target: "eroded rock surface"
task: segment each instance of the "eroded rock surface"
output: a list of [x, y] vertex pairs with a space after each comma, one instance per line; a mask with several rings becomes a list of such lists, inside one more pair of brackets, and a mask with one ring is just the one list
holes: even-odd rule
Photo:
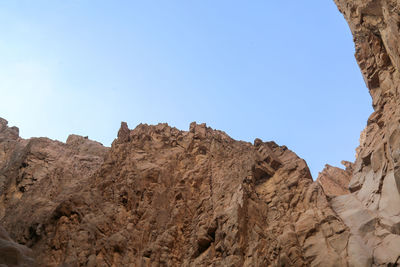
[[213, 130], [205, 125], [192, 123], [189, 131], [180, 131], [165, 124], [153, 126], [141, 125], [130, 131], [124, 123], [110, 150], [82, 137], [71, 136], [65, 144], [47, 139], [22, 140], [17, 134], [9, 134], [13, 129], [5, 126], [0, 134], [4, 149], [1, 173], [3, 180], [1, 221], [18, 242], [31, 248], [35, 253], [39, 266], [59, 266], [64, 263], [73, 266], [208, 266], [317, 265], [332, 266], [345, 263], [348, 229], [331, 208], [320, 185], [313, 182], [307, 164], [291, 151], [272, 142], [263, 142], [258, 139], [252, 144], [233, 140], [223, 132]]
[[373, 100], [374, 113], [370, 117], [366, 128], [363, 132], [360, 139], [360, 146], [357, 150], [357, 157], [349, 187], [352, 194], [339, 197], [333, 200], [332, 204], [335, 210], [351, 230], [349, 249], [352, 263], [363, 262], [365, 266], [394, 265], [400, 263], [400, 144], [400, 71], [400, 1], [392, 0], [357, 0], [351, 1], [337, 0], [336, 3], [348, 22], [354, 37], [356, 51], [355, 55]]
[[[35, 254], [39, 260], [39, 266], [43, 266], [44, 257], [56, 257], [44, 249], [42, 235], [52, 234], [51, 222], [56, 217], [61, 215], [57, 213], [60, 205], [68, 201], [86, 184], [88, 180], [104, 161], [108, 148], [103, 147], [100, 143], [89, 140], [87, 138], [74, 135], [69, 136], [67, 142], [63, 143], [45, 138], [33, 138], [26, 141], [18, 136], [18, 128], [14, 127], [9, 128], [6, 120], [0, 118], [0, 220], [2, 224], [14, 240], [23, 245], [33, 248]], [[77, 200], [82, 201], [82, 197], [78, 195]]]
[[4, 228], [0, 226], [0, 267], [31, 267], [35, 266], [35, 264], [32, 251], [25, 246], [18, 244], [12, 240], [8, 234], [4, 229]]
[[345, 170], [337, 167], [331, 166], [327, 164], [323, 170], [318, 176], [317, 181], [322, 187], [326, 195], [331, 197], [336, 196], [343, 195], [351, 193], [348, 188], [349, 182], [352, 176], [353, 170], [353, 164], [346, 161], [342, 161], [342, 163], [346, 168]]
[[346, 171], [329, 165], [322, 171], [317, 181], [313, 181], [306, 163], [286, 147], [256, 139], [253, 144], [234, 140], [223, 132], [214, 130], [203, 124], [191, 123], [189, 131], [181, 131], [166, 124], [139, 125], [133, 131], [123, 122], [111, 149], [85, 137], [71, 135], [65, 143], [43, 138], [21, 139], [17, 127], [9, 127], [6, 120], [0, 118], [0, 222], [10, 236], [0, 229], [0, 265], [30, 266], [34, 254], [37, 266], [395, 266], [400, 263], [400, 97], [399, 0], [335, 0], [349, 24], [355, 39], [356, 57], [373, 100], [374, 113], [370, 117], [366, 128], [362, 133], [355, 163], [345, 162]]

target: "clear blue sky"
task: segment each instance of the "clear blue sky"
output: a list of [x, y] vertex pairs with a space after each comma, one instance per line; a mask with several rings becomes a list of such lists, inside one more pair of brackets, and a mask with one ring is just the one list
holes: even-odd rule
[[353, 161], [360, 132], [365, 126], [367, 117], [372, 112], [371, 100], [353, 55], [354, 47], [348, 27], [332, 0], [316, 1], [241, 1], [233, 0], [105, 1], [91, 0], [50, 1], [6, 0], [0, 2], [0, 116], [19, 127], [22, 137], [45, 136], [63, 141], [71, 133], [81, 134], [109, 146], [116, 135], [121, 121], [127, 121], [131, 129], [140, 123], [166, 122], [180, 129], [187, 130], [191, 121], [205, 122], [213, 128], [223, 130], [235, 139], [253, 141], [256, 137], [286, 145], [307, 161], [315, 178], [325, 164], [340, 165], [341, 159]]

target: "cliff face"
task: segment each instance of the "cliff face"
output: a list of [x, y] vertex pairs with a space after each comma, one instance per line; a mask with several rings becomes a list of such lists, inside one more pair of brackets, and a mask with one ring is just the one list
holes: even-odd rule
[[159, 266], [210, 266], [307, 265], [311, 264], [329, 266], [335, 263], [345, 264], [346, 244], [349, 231], [329, 206], [327, 199], [319, 185], [313, 182], [306, 163], [285, 147], [281, 147], [272, 142], [265, 143], [257, 139], [254, 144], [236, 141], [224, 133], [193, 123], [188, 132], [180, 131], [165, 124], [154, 126], [141, 125], [131, 131], [123, 124], [109, 152], [98, 143], [76, 136], [71, 136], [65, 144], [47, 139], [21, 140], [15, 128], [8, 128], [4, 122], [0, 137], [4, 160], [1, 173], [4, 180], [2, 205], [3, 209], [1, 222], [17, 241], [30, 247], [35, 253], [38, 266], [58, 266], [64, 263], [73, 266]]
[[368, 120], [368, 125], [362, 134], [355, 164], [346, 162], [346, 171], [328, 165], [314, 183], [306, 163], [286, 147], [256, 139], [253, 144], [234, 140], [223, 132], [193, 123], [188, 131], [181, 131], [164, 124], [154, 126], [140, 125], [131, 131], [123, 122], [111, 149], [84, 137], [72, 135], [63, 143], [45, 138], [21, 139], [17, 127], [9, 127], [7, 121], [0, 119], [0, 223], [16, 243], [4, 232], [0, 231], [0, 263], [12, 266], [32, 266], [32, 254], [38, 266], [375, 266], [397, 265], [400, 258], [400, 100], [399, 1], [381, 0], [337, 0], [336, 3], [348, 22], [353, 33], [356, 47], [356, 57], [371, 94], [375, 111]]
[[[34, 138], [26, 140], [20, 138], [16, 127], [8, 128], [6, 120], [0, 118], [0, 211], [1, 223], [4, 227], [16, 241], [33, 249], [34, 254], [37, 258], [40, 266], [45, 266], [53, 261], [52, 258], [57, 257], [57, 253], [52, 254], [42, 245], [36, 246], [42, 242], [42, 235], [53, 234], [52, 224], [62, 212], [66, 212], [64, 206], [78, 191], [86, 185], [88, 180], [101, 165], [108, 150], [99, 143], [72, 134], [68, 139], [66, 144], [45, 138]], [[77, 201], [82, 201], [84, 196], [76, 196]], [[0, 249], [0, 264], [2, 253]], [[74, 217], [78, 214], [70, 214]]]
[[354, 37], [356, 51], [355, 55], [373, 100], [374, 113], [370, 116], [366, 129], [362, 132], [358, 153], [349, 187], [352, 194], [336, 198], [332, 202], [332, 206], [341, 217], [351, 230], [351, 237], [349, 241], [349, 252], [352, 257], [356, 257], [366, 265], [372, 264], [376, 265], [399, 262], [400, 252], [400, 118], [400, 71], [400, 1], [388, 0], [359, 0], [349, 1], [337, 0], [336, 3], [348, 22]]

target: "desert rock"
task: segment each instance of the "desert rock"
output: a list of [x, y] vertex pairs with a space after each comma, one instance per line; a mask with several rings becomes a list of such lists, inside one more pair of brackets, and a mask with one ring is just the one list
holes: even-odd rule
[[349, 162], [343, 161], [342, 160], [342, 164], [346, 166], [346, 169], [344, 170], [337, 167], [331, 166], [327, 164], [323, 170], [318, 176], [317, 181], [322, 187], [324, 189], [324, 193], [328, 196], [336, 196], [343, 195], [351, 193], [348, 188], [349, 182], [351, 178], [353, 170], [353, 164]]
[[45, 138], [21, 139], [17, 127], [9, 127], [6, 119], [0, 119], [0, 223], [4, 228], [0, 232], [0, 264], [19, 266], [33, 266], [33, 255], [37, 266], [394, 266], [400, 262], [400, 54], [399, 42], [400, 2], [393, 0], [335, 0], [336, 4], [348, 22], [355, 41], [356, 58], [373, 100], [374, 113], [368, 119], [367, 126], [361, 135], [355, 163], [344, 162], [346, 170], [327, 165], [314, 183], [306, 162], [286, 147], [257, 139], [252, 143], [234, 140], [225, 133], [194, 122], [186, 132], [164, 124], [152, 125], [140, 124], [132, 131], [124, 121], [110, 149], [83, 136], [71, 135], [65, 143]]
[[99, 144], [79, 136], [70, 136], [65, 144], [44, 138], [24, 140], [16, 136], [4, 137], [4, 142], [15, 143], [7, 152], [4, 166], [1, 172], [5, 181], [2, 204], [3, 210], [1, 221], [18, 242], [31, 248], [37, 255], [36, 260], [40, 266], [59, 266], [64, 263], [73, 266], [150, 266], [154, 265], [179, 266], [246, 266], [269, 265], [322, 265], [329, 266], [334, 262], [345, 263], [346, 243], [349, 231], [332, 210], [320, 185], [313, 182], [306, 163], [291, 151], [272, 142], [264, 142], [258, 139], [252, 144], [233, 140], [223, 132], [214, 130], [203, 124], [191, 123], [189, 131], [181, 131], [164, 124], [154, 126], [140, 125], [133, 130], [122, 124], [119, 136], [109, 150]]

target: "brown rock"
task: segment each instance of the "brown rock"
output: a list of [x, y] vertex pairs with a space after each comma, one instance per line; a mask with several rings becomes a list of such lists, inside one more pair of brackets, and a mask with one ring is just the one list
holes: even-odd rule
[[374, 111], [361, 135], [355, 163], [344, 162], [346, 170], [327, 165], [320, 175], [317, 182], [313, 182], [306, 163], [286, 147], [256, 139], [253, 144], [234, 140], [223, 132], [211, 129], [204, 124], [191, 123], [189, 131], [181, 131], [166, 124], [151, 126], [142, 124], [131, 130], [123, 123], [110, 149], [85, 137], [70, 135], [66, 143], [43, 138], [21, 139], [17, 127], [9, 127], [6, 120], [0, 118], [0, 222], [20, 246], [0, 231], [0, 264], [28, 266], [33, 263], [29, 255], [31, 249], [39, 266], [397, 266], [400, 262], [400, 208], [400, 57], [399, 40], [400, 2], [396, 0], [335, 0], [346, 19], [354, 36], [357, 60], [373, 100]]
[[0, 226], [0, 266], [17, 267], [29, 267], [36, 266], [32, 256], [32, 251], [26, 247], [16, 243], [12, 241], [8, 234], [4, 229], [4, 228]]
[[[198, 266], [250, 266], [288, 264], [298, 266], [310, 264], [328, 264], [328, 261], [344, 262], [344, 255], [339, 241], [329, 243], [325, 239], [340, 240], [340, 235], [348, 232], [343, 223], [336, 218], [320, 186], [313, 182], [307, 164], [291, 151], [272, 142], [265, 143], [259, 140], [255, 147], [249, 143], [236, 141], [221, 131], [216, 131], [203, 124], [192, 123], [189, 132], [180, 131], [163, 123], [155, 126], [141, 125], [131, 131], [123, 123], [118, 138], [109, 150], [100, 144], [72, 134], [65, 144], [43, 138], [27, 140], [17, 138], [12, 149], [5, 154], [6, 162], [0, 173], [5, 178], [4, 196], [1, 202], [3, 209], [1, 220], [18, 242], [28, 245], [36, 253], [39, 266], [84, 265], [145, 266], [151, 264], [173, 266], [185, 265]], [[317, 255], [321, 247], [326, 250], [325, 254]]]
[[352, 173], [352, 164], [348, 162], [344, 162], [347, 166], [346, 170], [331, 166], [327, 164], [324, 169], [319, 175], [316, 181], [321, 185], [324, 190], [325, 194], [329, 196], [337, 196], [351, 193], [348, 188]]
[[[369, 117], [367, 128], [363, 131], [360, 146], [357, 150], [357, 157], [349, 187], [353, 194], [342, 200], [333, 200], [334, 209], [350, 229], [351, 236], [349, 246], [353, 254], [349, 254], [354, 260], [363, 258], [364, 265], [395, 265], [399, 263], [400, 251], [396, 242], [399, 237], [398, 226], [400, 219], [400, 203], [398, 171], [400, 166], [398, 160], [398, 144], [400, 140], [398, 133], [400, 126], [399, 92], [400, 74], [400, 51], [399, 47], [400, 35], [399, 27], [400, 15], [400, 2], [396, 0], [382, 0], [377, 1], [367, 0], [348, 1], [344, 0], [335, 0], [336, 3], [348, 22], [354, 37], [356, 49], [356, 57], [373, 100], [374, 113]], [[359, 203], [354, 205], [349, 203]]]
[[130, 131], [126, 122], [121, 122], [121, 126], [119, 131], [118, 132], [118, 141], [121, 142], [127, 142], [129, 141], [129, 137]]

